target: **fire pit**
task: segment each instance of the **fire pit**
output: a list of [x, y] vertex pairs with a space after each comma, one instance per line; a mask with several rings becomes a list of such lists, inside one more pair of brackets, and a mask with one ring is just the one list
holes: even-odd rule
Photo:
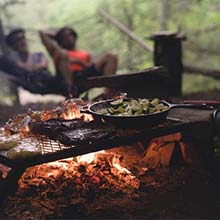
[[[169, 142], [176, 142], [180, 141], [187, 142], [201, 143], [201, 153], [205, 142], [206, 153], [202, 156], [212, 153], [212, 149], [208, 149], [207, 143], [209, 143], [214, 134], [213, 122], [209, 119], [214, 111], [206, 110], [175, 109], [168, 114], [170, 118], [160, 125], [152, 128], [130, 129], [117, 129], [100, 122], [77, 119], [69, 120], [53, 119], [46, 122], [32, 124], [31, 129], [33, 133], [37, 131], [38, 135], [28, 136], [39, 145], [41, 152], [42, 153], [23, 158], [9, 158], [4, 155], [0, 155], [0, 163], [5, 165], [11, 168], [6, 178], [1, 182], [0, 195], [2, 200], [9, 195], [13, 194], [17, 189], [18, 180], [22, 176], [17, 194], [21, 199], [28, 195], [26, 202], [30, 199], [35, 208], [44, 207], [48, 216], [52, 216], [56, 206], [50, 199], [57, 198], [63, 203], [62, 194], [66, 197], [70, 207], [64, 204], [66, 212], [73, 211], [81, 215], [86, 214], [82, 212], [84, 205], [89, 213], [92, 208], [91, 203], [88, 207], [89, 200], [94, 202], [94, 198], [99, 197], [99, 203], [101, 198], [106, 192], [111, 191], [111, 195], [117, 195], [120, 199], [120, 196], [125, 194], [132, 195], [132, 200], [138, 200], [137, 190], [143, 191], [147, 190], [138, 177], [146, 174], [149, 169], [146, 165], [144, 160], [140, 160], [140, 154], [138, 158], [137, 152], [142, 152], [141, 156], [152, 139], [172, 134], [179, 134], [179, 140], [170, 138]], [[131, 151], [134, 157], [136, 157], [135, 163], [140, 165], [139, 169], [134, 166], [126, 167], [126, 162], [120, 161], [121, 156], [126, 157], [125, 152]], [[112, 152], [100, 152], [95, 155], [84, 155], [86, 154], [117, 147], [118, 146], [129, 146], [118, 152], [115, 148], [114, 150], [118, 155]], [[11, 204], [21, 204], [19, 201], [15, 203], [16, 197], [12, 197]], [[87, 130], [94, 132], [92, 136], [85, 135]], [[44, 163], [48, 164], [32, 168], [27, 168]], [[156, 151], [165, 146], [161, 145], [159, 148], [151, 147]], [[73, 195], [66, 195], [65, 190], [66, 190]], [[204, 132], [204, 137], [197, 138]], [[151, 177], [151, 181], [155, 181], [155, 179]], [[157, 142], [153, 141], [150, 146]], [[29, 216], [30, 212], [25, 214]], [[85, 159], [82, 157], [89, 156]], [[36, 200], [32, 197], [36, 196]], [[58, 209], [62, 209], [61, 205]], [[97, 208], [102, 210], [102, 207]]]

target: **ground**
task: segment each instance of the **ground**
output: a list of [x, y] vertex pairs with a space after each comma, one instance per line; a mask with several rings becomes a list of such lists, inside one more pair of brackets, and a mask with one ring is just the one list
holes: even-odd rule
[[[141, 185], [139, 189], [130, 193], [106, 192], [102, 192], [98, 195], [92, 197], [91, 200], [84, 203], [71, 204], [67, 206], [57, 215], [58, 211], [56, 209], [47, 219], [124, 219], [199, 219], [220, 219], [220, 174], [215, 170], [210, 170], [203, 166], [198, 167], [182, 165], [183, 164], [169, 168], [165, 168], [154, 171], [149, 171], [140, 176], [141, 181]], [[121, 148], [113, 150], [117, 153], [124, 155], [124, 163], [130, 164], [130, 168], [135, 174], [135, 164], [140, 162], [139, 157], [143, 152], [138, 151], [137, 148]], [[10, 117], [31, 107], [35, 109], [38, 108], [44, 108], [50, 104], [31, 105], [8, 107], [0, 106], [0, 120], [2, 124]], [[192, 94], [182, 97], [182, 100], [187, 99], [201, 99], [220, 100], [220, 91], [215, 90], [208, 93], [201, 93]], [[22, 219], [21, 217], [15, 216], [11, 213], [3, 217], [0, 210], [0, 219]], [[217, 155], [213, 167], [217, 168], [220, 163]], [[13, 209], [12, 205], [17, 203], [9, 201], [8, 205]], [[22, 214], [24, 220], [29, 218], [24, 218], [25, 214]], [[11, 199], [16, 201], [16, 196]], [[24, 212], [27, 207], [23, 206]], [[5, 211], [9, 207], [4, 207]], [[37, 219], [35, 215], [32, 219]], [[45, 216], [41, 218], [46, 219]]]

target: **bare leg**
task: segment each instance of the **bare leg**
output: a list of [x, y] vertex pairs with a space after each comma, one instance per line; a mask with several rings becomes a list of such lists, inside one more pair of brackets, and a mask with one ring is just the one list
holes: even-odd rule
[[116, 73], [117, 67], [117, 56], [110, 53], [108, 53], [104, 55], [95, 63], [95, 66], [98, 72], [103, 73], [103, 75], [112, 75]]
[[[116, 73], [118, 61], [117, 58], [117, 56], [110, 53], [108, 53], [104, 55], [95, 63], [96, 70], [100, 73], [104, 75], [114, 75]], [[110, 98], [114, 96], [115, 94], [115, 90], [112, 88], [106, 88], [104, 94], [103, 94], [99, 97], [103, 99], [107, 98]]]
[[69, 67], [69, 61], [68, 57], [66, 53], [60, 53], [58, 58], [57, 61], [56, 69], [57, 73], [62, 75], [64, 79], [68, 86], [73, 80], [72, 77], [73, 77], [73, 73], [72, 75]]
[[69, 65], [69, 59], [66, 53], [61, 50], [57, 50], [57, 55], [56, 70], [57, 74], [60, 74], [64, 80], [67, 88], [67, 90], [69, 97], [70, 97], [77, 95], [72, 93], [74, 93], [73, 89], [74, 77], [70, 70]]

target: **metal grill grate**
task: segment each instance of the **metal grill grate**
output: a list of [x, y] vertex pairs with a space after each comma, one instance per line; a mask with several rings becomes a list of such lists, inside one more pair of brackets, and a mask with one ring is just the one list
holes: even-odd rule
[[[33, 138], [33, 142], [34, 142], [39, 146], [42, 153], [43, 154], [51, 153], [54, 152], [70, 148], [73, 146], [66, 146], [58, 141], [52, 140], [48, 137], [45, 135], [35, 135], [31, 134], [33, 135], [29, 135], [29, 138]], [[162, 124], [157, 127], [163, 127], [170, 126], [176, 123], [172, 120], [167, 120]]]
[[57, 141], [52, 140], [48, 137], [43, 135], [38, 135], [40, 136], [33, 136], [29, 137], [32, 138], [34, 142], [37, 142], [38, 146], [39, 146], [42, 153], [43, 154], [50, 153], [58, 151], [69, 148], [69, 147], [66, 146]]

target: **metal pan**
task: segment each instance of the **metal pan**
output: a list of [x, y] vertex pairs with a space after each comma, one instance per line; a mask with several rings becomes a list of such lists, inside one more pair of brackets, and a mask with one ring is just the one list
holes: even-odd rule
[[[169, 111], [173, 108], [186, 108], [207, 109], [213, 109], [213, 107], [204, 103], [200, 104], [172, 104], [168, 102], [163, 100], [159, 102], [161, 103], [168, 107], [167, 110], [161, 112], [155, 113], [136, 116], [126, 116], [108, 115], [100, 113], [101, 111], [110, 107], [111, 107], [111, 102], [116, 100], [114, 99], [108, 99], [110, 100], [105, 100], [93, 103], [85, 108], [81, 109], [82, 112], [85, 112], [93, 115], [94, 118], [97, 119], [116, 125], [118, 127], [129, 128], [150, 127], [158, 125], [166, 119]], [[124, 98], [124, 100], [128, 100], [128, 98]]]

